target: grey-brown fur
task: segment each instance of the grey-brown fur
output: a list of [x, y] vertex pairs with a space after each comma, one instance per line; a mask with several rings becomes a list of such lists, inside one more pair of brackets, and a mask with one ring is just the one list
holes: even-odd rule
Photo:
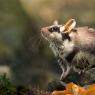
[[[95, 55], [95, 30], [93, 28], [83, 27], [77, 27], [79, 28], [75, 28], [77, 34], [76, 35], [76, 39], [75, 37], [76, 43], [76, 48], [80, 48], [78, 49], [84, 51], [91, 53]], [[73, 31], [72, 30], [72, 32], [73, 32]]]
[[[47, 27], [42, 28], [41, 31], [43, 37], [50, 43], [50, 47], [55, 55], [58, 59], [59, 64], [62, 70], [62, 74], [60, 79], [68, 82], [69, 80], [70, 82], [69, 76], [73, 77], [72, 76], [72, 73], [74, 76], [74, 73], [77, 74], [81, 83], [79, 84], [85, 84], [89, 83], [94, 82], [95, 78], [93, 78], [93, 73], [95, 73], [95, 67], [94, 69], [95, 63], [95, 30], [93, 28], [83, 27], [77, 27], [79, 28], [74, 27], [73, 21], [73, 19], [71, 23], [69, 20], [70, 24], [66, 23], [67, 24], [63, 26], [61, 25], [55, 25]], [[54, 27], [56, 26], [60, 28], [60, 29], [52, 29], [52, 31], [49, 30]], [[70, 56], [71, 60], [68, 60], [67, 57]], [[66, 34], [66, 37], [62, 35]], [[75, 56], [71, 56], [72, 53]], [[63, 28], [65, 29], [62, 30], [62, 28]], [[61, 31], [56, 31], [59, 30]], [[82, 81], [83, 79], [83, 83]], [[69, 25], [71, 26], [68, 26]], [[72, 82], [72, 79], [71, 80]]]

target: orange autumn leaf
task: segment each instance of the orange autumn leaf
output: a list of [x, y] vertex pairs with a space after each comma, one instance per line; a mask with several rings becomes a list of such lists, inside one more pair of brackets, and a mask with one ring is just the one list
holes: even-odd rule
[[89, 85], [86, 90], [86, 95], [95, 95], [95, 84], [91, 84], [93, 85]]
[[53, 95], [62, 95], [71, 94], [66, 90], [62, 91], [54, 91], [50, 94]]
[[69, 82], [66, 86], [66, 90], [71, 93], [72, 93], [72, 86], [75, 84], [71, 82], [70, 84]]
[[73, 95], [85, 95], [86, 93], [86, 89], [84, 89], [84, 88], [79, 86], [75, 84], [72, 86]]
[[92, 84], [88, 86], [87, 89], [94, 88], [95, 88], [95, 84]]
[[73, 83], [70, 83], [66, 85], [66, 90], [60, 91], [53, 91], [51, 95], [95, 95], [95, 84], [90, 85], [86, 88], [81, 87]]
[[[73, 94], [74, 93], [79, 93], [81, 95], [85, 95], [86, 91], [84, 88], [77, 85], [73, 83], [69, 83], [68, 85], [67, 83], [66, 89], [68, 92]], [[75, 92], [77, 88], [77, 90], [79, 91]], [[76, 88], [75, 89], [75, 87], [76, 87]]]

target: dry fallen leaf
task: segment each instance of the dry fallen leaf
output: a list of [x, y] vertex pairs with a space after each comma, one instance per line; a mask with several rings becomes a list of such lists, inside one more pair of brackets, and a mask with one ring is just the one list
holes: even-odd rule
[[81, 87], [73, 83], [68, 83], [66, 86], [66, 90], [60, 91], [54, 91], [50, 94], [53, 95], [95, 95], [95, 84], [89, 85], [87, 88]]

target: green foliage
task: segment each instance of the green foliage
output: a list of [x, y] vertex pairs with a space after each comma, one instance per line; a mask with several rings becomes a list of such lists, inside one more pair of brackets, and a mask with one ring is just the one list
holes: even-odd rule
[[15, 91], [15, 86], [12, 85], [10, 81], [6, 76], [6, 74], [2, 75], [0, 77], [0, 95], [14, 95], [14, 94], [16, 90]]
[[0, 95], [47, 95], [47, 93], [36, 88], [32, 88], [28, 86], [24, 86], [24, 85], [17, 86], [12, 83], [9, 78], [6, 77], [6, 74], [2, 75], [0, 75]]

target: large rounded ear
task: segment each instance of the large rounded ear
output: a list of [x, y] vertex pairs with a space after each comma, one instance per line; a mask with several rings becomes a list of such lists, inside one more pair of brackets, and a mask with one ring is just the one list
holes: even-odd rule
[[69, 32], [73, 29], [75, 28], [76, 24], [76, 23], [75, 19], [71, 19], [65, 23], [63, 27], [63, 32]]

